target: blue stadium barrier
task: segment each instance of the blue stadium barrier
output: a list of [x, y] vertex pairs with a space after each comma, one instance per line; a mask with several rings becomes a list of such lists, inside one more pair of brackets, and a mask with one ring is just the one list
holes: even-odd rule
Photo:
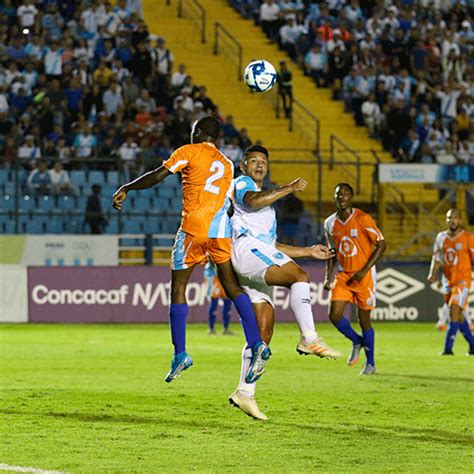
[[56, 200], [54, 197], [48, 196], [43, 196], [38, 198], [38, 208], [43, 211], [52, 211], [57, 209]]
[[31, 234], [40, 234], [44, 233], [45, 229], [45, 223], [40, 220], [34, 220], [32, 219], [25, 223], [25, 229], [26, 233]]
[[62, 220], [57, 217], [55, 217], [47, 222], [46, 225], [46, 232], [49, 233], [57, 234], [64, 233], [64, 228]]
[[123, 224], [122, 232], [125, 233], [135, 234], [136, 233], [143, 233], [143, 230], [141, 224], [137, 221], [136, 220], [124, 219]]
[[77, 208], [77, 202], [75, 198], [69, 196], [65, 196], [63, 197], [59, 197], [57, 200], [57, 205], [58, 209], [66, 211], [69, 210], [76, 210]]
[[4, 184], [3, 185], [3, 193], [7, 195], [14, 196], [15, 192], [15, 183], [13, 182], [8, 182]]
[[88, 183], [86, 175], [86, 172], [81, 170], [74, 170], [69, 173], [71, 181], [72, 182], [77, 185], [83, 186], [87, 184]]
[[11, 181], [10, 173], [8, 170], [4, 169], [0, 169], [0, 184], [4, 184], [9, 182], [10, 181]]
[[137, 196], [139, 197], [135, 197], [130, 201], [132, 202], [132, 206], [135, 210], [144, 212], [149, 210], [151, 206], [150, 201], [151, 200], [147, 197]]
[[11, 196], [4, 196], [0, 198], [0, 207], [2, 211], [12, 211], [14, 208], [14, 203], [15, 205], [14, 198]]

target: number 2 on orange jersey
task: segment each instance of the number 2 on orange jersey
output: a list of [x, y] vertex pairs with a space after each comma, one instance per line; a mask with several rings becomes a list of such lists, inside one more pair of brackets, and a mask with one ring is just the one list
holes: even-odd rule
[[210, 168], [210, 172], [213, 173], [206, 181], [205, 185], [204, 190], [217, 195], [220, 191], [219, 187], [213, 184], [216, 181], [223, 177], [225, 169], [224, 164], [217, 160], [212, 163]]

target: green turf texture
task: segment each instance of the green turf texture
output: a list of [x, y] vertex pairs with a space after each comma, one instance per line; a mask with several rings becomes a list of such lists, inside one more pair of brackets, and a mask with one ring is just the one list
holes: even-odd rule
[[298, 337], [294, 324], [277, 324], [272, 345], [273, 355], [267, 372], [257, 385], [257, 401], [270, 420], [259, 423], [228, 404], [227, 398], [238, 382], [242, 336], [208, 336], [204, 325], [189, 325], [188, 330], [188, 350], [194, 359], [195, 366], [170, 384], [163, 383], [171, 357], [169, 329], [163, 325], [1, 325], [1, 442], [0, 463], [77, 473], [131, 472], [142, 473], [177, 472], [365, 472], [473, 472], [473, 357], [466, 357], [466, 343], [459, 333], [454, 349], [456, 357], [439, 357], [443, 336], [430, 324], [378, 323], [376, 327], [377, 376], [362, 378], [358, 375], [362, 362], [352, 369], [344, 364], [351, 345], [328, 324], [319, 325], [319, 330], [329, 343], [343, 352], [342, 360], [332, 361], [298, 355], [295, 350]]

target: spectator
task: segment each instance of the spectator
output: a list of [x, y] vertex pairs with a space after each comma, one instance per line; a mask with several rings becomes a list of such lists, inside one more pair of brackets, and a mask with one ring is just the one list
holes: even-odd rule
[[19, 6], [17, 10], [17, 14], [20, 23], [23, 28], [32, 28], [35, 22], [35, 18], [39, 12], [34, 3], [27, 0], [23, 0], [22, 5]]
[[156, 103], [154, 99], [150, 96], [149, 91], [146, 89], [142, 89], [140, 96], [135, 102], [136, 109], [140, 109], [141, 106], [143, 106], [145, 111], [150, 113], [151, 112], [155, 111], [156, 107]]
[[89, 197], [87, 201], [85, 213], [85, 223], [90, 226], [90, 234], [102, 234], [108, 222], [106, 218], [103, 213], [100, 198], [101, 187], [97, 184], [92, 184], [92, 193]]
[[50, 188], [53, 195], [58, 195], [58, 196], [71, 194], [78, 195], [78, 191], [76, 187], [71, 183], [70, 178], [68, 172], [63, 169], [63, 165], [61, 161], [56, 161], [53, 168], [49, 170], [49, 173], [51, 184]]
[[170, 51], [165, 45], [165, 38], [161, 37], [158, 37], [156, 42], [155, 57], [154, 55], [155, 66], [157, 73], [162, 76], [167, 77], [171, 76], [171, 72], [173, 68], [174, 56]]
[[238, 132], [234, 124], [234, 119], [232, 115], [228, 115], [225, 119], [225, 121], [222, 127], [223, 132], [226, 139], [231, 139], [234, 137], [238, 137]]
[[112, 82], [106, 92], [104, 93], [103, 98], [104, 107], [107, 114], [110, 118], [114, 118], [117, 113], [123, 104], [123, 100], [120, 88], [116, 82]]
[[283, 50], [285, 50], [293, 61], [296, 62], [298, 58], [297, 42], [301, 34], [305, 32], [305, 29], [303, 25], [298, 25], [294, 16], [291, 16], [287, 21], [287, 23], [280, 28], [279, 32], [280, 44]]
[[171, 85], [174, 89], [176, 92], [180, 90], [184, 83], [187, 76], [186, 71], [186, 67], [183, 63], [178, 66], [178, 71], [174, 72], [171, 77]]
[[97, 139], [91, 132], [89, 125], [85, 125], [80, 129], [80, 133], [75, 137], [74, 141], [74, 145], [76, 152], [76, 157], [83, 159], [97, 157]]
[[398, 157], [399, 161], [406, 162], [412, 162], [416, 161], [417, 155], [420, 145], [420, 141], [418, 136], [416, 132], [411, 128], [408, 132], [407, 136], [402, 139], [399, 149], [398, 153]]
[[41, 151], [40, 147], [35, 145], [34, 136], [32, 135], [27, 135], [25, 138], [25, 142], [19, 147], [18, 152], [18, 158], [23, 161], [26, 167], [32, 169], [34, 164], [37, 159], [41, 158]]
[[221, 152], [226, 156], [234, 163], [234, 167], [237, 168], [240, 163], [242, 156], [242, 150], [239, 144], [239, 138], [240, 137], [236, 136], [231, 139], [229, 144], [222, 147]]
[[33, 195], [45, 195], [49, 194], [51, 187], [51, 179], [48, 170], [46, 162], [42, 160], [39, 160], [36, 166], [30, 173], [27, 180], [27, 185], [29, 193]]
[[50, 42], [50, 46], [47, 46], [45, 50], [44, 61], [44, 70], [49, 80], [56, 79], [60, 78], [62, 71], [62, 58], [63, 50], [59, 47], [58, 40], [54, 39]]
[[328, 61], [326, 53], [323, 52], [320, 44], [316, 43], [306, 55], [304, 61], [305, 63], [306, 73], [311, 76], [314, 80], [318, 88], [321, 87], [325, 87], [327, 83]]
[[453, 151], [453, 145], [451, 141], [447, 140], [444, 145], [444, 148], [436, 153], [436, 163], [444, 165], [453, 165], [457, 163], [456, 157]]
[[375, 92], [370, 92], [366, 100], [362, 104], [361, 111], [364, 121], [368, 128], [370, 136], [374, 137], [378, 135], [381, 119], [381, 112], [380, 107], [375, 100]]
[[280, 8], [277, 3], [273, 0], [265, 0], [260, 7], [259, 17], [259, 21], [265, 34], [270, 40], [275, 41], [278, 35], [278, 32], [281, 25], [280, 18]]
[[137, 144], [133, 141], [133, 137], [129, 136], [126, 140], [121, 146], [118, 151], [119, 156], [121, 160], [127, 175], [135, 175], [140, 174], [137, 165], [137, 159], [139, 154], [141, 150]]

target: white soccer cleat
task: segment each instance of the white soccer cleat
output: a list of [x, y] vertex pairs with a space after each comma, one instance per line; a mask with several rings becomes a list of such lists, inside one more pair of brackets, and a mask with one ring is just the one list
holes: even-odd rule
[[340, 352], [329, 347], [325, 340], [321, 337], [318, 337], [310, 343], [306, 343], [304, 339], [300, 339], [299, 343], [296, 349], [299, 354], [304, 355], [315, 355], [322, 358], [333, 359], [337, 359], [341, 356]]
[[246, 397], [248, 396], [243, 395], [239, 389], [236, 389], [229, 397], [229, 402], [234, 406], [238, 408], [251, 417], [255, 419], [264, 421], [268, 419], [266, 415], [259, 409], [254, 396]]

